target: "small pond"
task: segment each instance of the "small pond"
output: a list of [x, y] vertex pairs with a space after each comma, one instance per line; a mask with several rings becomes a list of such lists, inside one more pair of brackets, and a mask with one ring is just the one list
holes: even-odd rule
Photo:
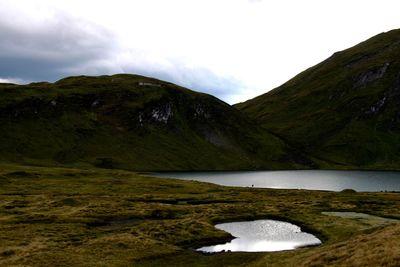
[[229, 233], [236, 238], [227, 243], [218, 245], [202, 247], [196, 250], [209, 253], [214, 252], [231, 251], [234, 252], [266, 252], [288, 250], [296, 249], [300, 247], [318, 245], [322, 242], [312, 234], [301, 232], [300, 227], [290, 223], [273, 220], [257, 220], [255, 221], [236, 222], [217, 224], [215, 227]]

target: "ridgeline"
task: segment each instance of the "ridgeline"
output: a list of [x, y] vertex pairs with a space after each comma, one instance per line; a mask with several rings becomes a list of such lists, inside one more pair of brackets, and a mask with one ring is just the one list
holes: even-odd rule
[[210, 95], [200, 93], [166, 82], [142, 76], [125, 74], [95, 77], [82, 76], [65, 78], [54, 83], [34, 83], [26, 85], [0, 84], [0, 160], [4, 162], [48, 166], [93, 166], [107, 168], [118, 168], [141, 171], [190, 170], [239, 170], [317, 168], [342, 169], [400, 169], [400, 30], [394, 30], [376, 36], [349, 49], [336, 53], [321, 63], [308, 69], [281, 86], [265, 94], [240, 104], [231, 106]]
[[121, 74], [112, 76], [90, 77], [69, 77], [53, 83], [34, 83], [27, 85], [0, 84], [0, 159], [4, 162], [48, 166], [93, 166], [107, 168], [118, 168], [140, 171], [183, 170], [216, 170], [265, 169], [302, 167], [308, 162], [302, 156], [295, 153], [281, 140], [258, 126], [251, 120], [234, 108], [212, 96], [192, 91], [173, 84], [150, 78], [134, 75]]
[[389, 32], [380, 34], [349, 49], [336, 53], [329, 58], [317, 65], [308, 69], [281, 86], [265, 94], [243, 103], [237, 104], [236, 107], [270, 131], [281, 137], [294, 147], [306, 154], [316, 162], [319, 168], [328, 168], [339, 169], [346, 168], [369, 169], [399, 169], [400, 163], [400, 30], [394, 30]]

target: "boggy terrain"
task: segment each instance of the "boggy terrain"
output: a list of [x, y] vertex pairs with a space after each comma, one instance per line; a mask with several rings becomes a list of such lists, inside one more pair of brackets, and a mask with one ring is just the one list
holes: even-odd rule
[[[121, 75], [93, 77], [69, 77], [54, 83], [34, 83], [26, 85], [0, 84], [0, 266], [310, 266], [400, 266], [400, 224], [389, 220], [370, 220], [336, 216], [331, 212], [356, 212], [400, 220], [400, 194], [392, 192], [360, 193], [349, 190], [334, 192], [223, 187], [206, 183], [156, 178], [141, 175], [136, 171], [179, 170], [235, 170], [312, 168], [355, 169], [399, 169], [400, 163], [400, 29], [374, 37], [354, 47], [335, 54], [323, 62], [307, 70], [273, 91], [233, 107], [209, 95], [198, 93], [167, 82], [136, 75]], [[321, 246], [271, 253], [220, 253], [209, 255], [196, 252], [195, 248], [231, 240], [232, 236], [212, 226], [217, 223], [262, 218], [279, 219], [297, 224], [323, 241]]]
[[[324, 215], [321, 212], [344, 211], [361, 212], [400, 220], [400, 194], [384, 192], [378, 193], [357, 193], [350, 190], [335, 192], [241, 188], [225, 187], [206, 183], [156, 178], [121, 170], [54, 168], [31, 167], [2, 164], [0, 170], [0, 266], [7, 266], [301, 266], [400, 266], [400, 224], [368, 222], [361, 220]], [[195, 252], [194, 248], [208, 244], [218, 243], [233, 238], [228, 234], [213, 227], [218, 222], [258, 219], [259, 218], [280, 219], [298, 224], [304, 230], [314, 234], [324, 242], [321, 246], [304, 248], [291, 251], [268, 253], [222, 253], [207, 255]]]

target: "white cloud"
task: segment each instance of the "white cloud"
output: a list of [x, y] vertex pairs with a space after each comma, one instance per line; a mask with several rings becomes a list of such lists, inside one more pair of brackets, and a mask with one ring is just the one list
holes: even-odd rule
[[[398, 0], [383, 0], [379, 2], [368, 0], [361, 1], [279, 0], [264, 1], [244, 0], [105, 0], [82, 0], [20, 0], [12, 1], [0, 0], [0, 26], [24, 33], [17, 40], [22, 43], [16, 44], [1, 38], [0, 45], [8, 44], [8, 55], [20, 56], [26, 54], [46, 60], [59, 59], [58, 72], [48, 75], [95, 74], [133, 71], [170, 80], [177, 83], [214, 94], [229, 102], [241, 101], [265, 92], [281, 84], [299, 72], [324, 59], [336, 51], [344, 49], [381, 32], [400, 26], [399, 5]], [[21, 70], [6, 76], [27, 78]], [[62, 41], [66, 46], [54, 45], [54, 40]], [[36, 70], [30, 77], [40, 74]], [[55, 68], [50, 63], [47, 68]]]
[[0, 83], [7, 83], [20, 84], [24, 84], [28, 83], [28, 82], [22, 79], [18, 78], [13, 78], [7, 77], [9, 78], [4, 78], [0, 77]]

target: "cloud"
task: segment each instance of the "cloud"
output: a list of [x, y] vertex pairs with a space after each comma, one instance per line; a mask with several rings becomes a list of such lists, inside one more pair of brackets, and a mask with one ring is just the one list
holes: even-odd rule
[[29, 82], [19, 78], [5, 77], [0, 77], [0, 83], [6, 83], [21, 84], [25, 84]]
[[[197, 90], [210, 93], [228, 102], [242, 101], [278, 86], [306, 68], [323, 60], [334, 52], [353, 45], [377, 33], [399, 26], [398, 1], [389, 0], [382, 6], [371, 0], [364, 1], [360, 11], [360, 4], [342, 0], [330, 3], [314, 0], [298, 1], [290, 0], [274, 1], [252, 0], [187, 1], [177, 0], [139, 0], [135, 1], [115, 0], [94, 1], [68, 0], [20, 0], [16, 1], [0, 0], [0, 76], [3, 80], [22, 81], [26, 82], [44, 80], [53, 81], [70, 75], [93, 75], [123, 73], [134, 73], [162, 79]], [[341, 20], [337, 21], [337, 14], [341, 15]]]
[[62, 13], [56, 13], [51, 20], [41, 23], [28, 19], [22, 24], [18, 22], [14, 24], [9, 22], [9, 14], [3, 16], [4, 10], [0, 12], [0, 30], [1, 34], [0, 45], [0, 76], [5, 77], [18, 77], [18, 79], [30, 81], [47, 80], [52, 81], [69, 74], [74, 74], [85, 69], [88, 70], [87, 66], [91, 66], [89, 73], [94, 73], [111, 72], [110, 67], [105, 64], [96, 64], [110, 57], [115, 45], [115, 37], [103, 28], [79, 19], [73, 18]]
[[230, 96], [239, 94], [239, 89], [242, 85], [240, 81], [225, 75], [219, 75], [202, 66], [193, 66], [181, 59], [163, 54], [158, 54], [151, 50], [131, 47], [121, 45], [121, 40], [106, 28], [57, 10], [48, 11], [46, 20], [38, 20], [33, 17], [26, 16], [24, 20], [16, 21], [10, 24], [10, 17], [19, 15], [2, 8], [0, 12], [0, 82], [26, 83], [34, 81], [54, 81], [66, 76], [77, 75], [97, 75], [121, 73], [134, 73], [153, 77], [172, 82], [191, 89], [212, 94], [229, 102]]
[[238, 94], [239, 87], [241, 82], [225, 75], [219, 75], [204, 67], [198, 66], [193, 66], [181, 59], [163, 54], [158, 54], [151, 50], [131, 47], [121, 45], [121, 40], [115, 35], [104, 27], [60, 11], [53, 9], [46, 13], [47, 18], [43, 20], [38, 20], [34, 17], [25, 16], [24, 19], [10, 23], [10, 17], [20, 15], [18, 10], [11, 12], [3, 7], [0, 11], [0, 82], [26, 83], [34, 81], [54, 81], [66, 76], [77, 75], [97, 75], [121, 73], [134, 73], [154, 77], [165, 80], [199, 91], [211, 94], [229, 101], [231, 94]]
[[211, 94], [229, 103], [233, 103], [233, 97], [241, 94], [241, 90], [246, 86], [242, 82], [233, 77], [215, 73], [209, 69], [199, 66], [192, 66], [178, 58], [158, 58], [154, 60], [151, 60], [149, 55], [144, 52], [135, 52], [131, 54], [123, 56], [123, 62], [119, 62], [122, 71], [126, 73], [137, 73], [146, 76], [154, 77], [163, 80], [169, 81], [184, 87], [197, 91]]

